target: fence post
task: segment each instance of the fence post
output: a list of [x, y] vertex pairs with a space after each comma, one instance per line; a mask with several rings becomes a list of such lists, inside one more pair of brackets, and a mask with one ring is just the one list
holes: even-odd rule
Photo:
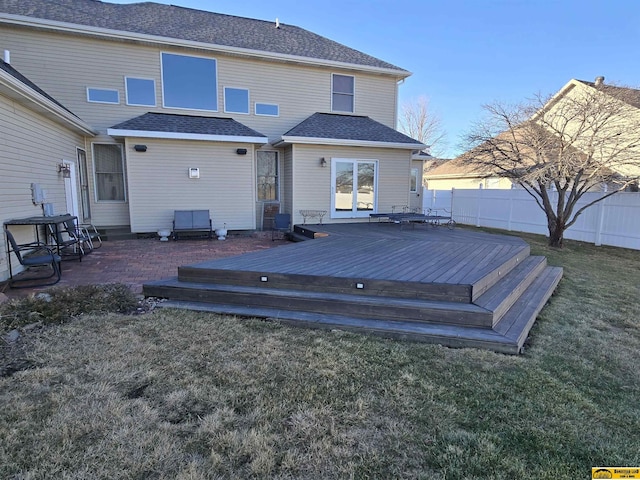
[[513, 205], [514, 199], [513, 190], [509, 191], [512, 192], [509, 197], [509, 215], [507, 225], [507, 230], [510, 231], [512, 230], [512, 225]]
[[480, 227], [480, 213], [481, 209], [482, 193], [483, 189], [479, 187], [478, 192], [476, 204], [477, 205], [476, 220], [476, 227]]
[[605, 213], [605, 204], [608, 200], [608, 198], [598, 202], [598, 218], [595, 231], [595, 237], [594, 242], [595, 246], [600, 246], [603, 244], [601, 239], [603, 226]]

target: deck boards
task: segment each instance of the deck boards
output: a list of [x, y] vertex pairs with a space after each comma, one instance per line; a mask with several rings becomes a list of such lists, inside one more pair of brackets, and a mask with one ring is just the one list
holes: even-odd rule
[[555, 288], [562, 274], [562, 269], [547, 267], [544, 257], [529, 257], [530, 246], [517, 237], [466, 230], [427, 226], [405, 230], [395, 223], [373, 223], [367, 224], [304, 225], [308, 232], [328, 234], [320, 238], [261, 251], [179, 267], [177, 278], [148, 283], [143, 286], [145, 295], [162, 296], [172, 299], [168, 305], [249, 316], [276, 318], [291, 324], [361, 331], [399, 338], [458, 346], [474, 346], [509, 353], [519, 353], [536, 316]]

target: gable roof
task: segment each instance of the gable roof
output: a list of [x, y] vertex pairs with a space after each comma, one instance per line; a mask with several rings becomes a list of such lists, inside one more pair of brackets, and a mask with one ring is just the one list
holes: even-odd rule
[[611, 96], [629, 104], [634, 107], [640, 108], [640, 90], [626, 87], [621, 87], [605, 84], [597, 85], [593, 82], [581, 80], [576, 80], [576, 81], [593, 88], [597, 88], [601, 91]]
[[171, 114], [149, 112], [111, 127], [107, 131], [108, 135], [116, 137], [130, 137], [196, 140], [266, 144], [268, 140], [266, 136], [230, 118], [211, 117]]
[[239, 53], [262, 52], [290, 58], [303, 58], [380, 69], [401, 77], [410, 76], [409, 72], [396, 66], [299, 27], [282, 23], [276, 28], [275, 22], [258, 20], [169, 5], [146, 2], [130, 4], [115, 4], [93, 0], [0, 0], [0, 11], [10, 15], [0, 15], [0, 20], [20, 22], [21, 18], [10, 18], [16, 16], [47, 20], [39, 26], [54, 28], [53, 22], [62, 22], [57, 27], [62, 28], [66, 24], [79, 25], [96, 29], [104, 29], [112, 32], [128, 32], [146, 36], [187, 41], [234, 49]]
[[6, 95], [31, 109], [59, 123], [61, 122], [83, 134], [94, 135], [96, 131], [76, 115], [9, 64], [0, 59], [0, 93]]
[[320, 144], [333, 145], [368, 146], [394, 148], [403, 148], [415, 150], [425, 148], [424, 144], [366, 116], [320, 113], [315, 113], [284, 134], [276, 146], [282, 144]]

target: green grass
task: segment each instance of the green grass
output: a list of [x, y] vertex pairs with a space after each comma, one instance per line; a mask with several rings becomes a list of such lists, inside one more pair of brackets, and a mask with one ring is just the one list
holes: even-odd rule
[[346, 333], [295, 329], [272, 323], [173, 310], [157, 310], [145, 316], [87, 315], [28, 334], [31, 368], [0, 379], [0, 478], [161, 478], [165, 479], [275, 478], [567, 479], [589, 478], [591, 466], [640, 466], [640, 252], [568, 242], [563, 250], [547, 249], [544, 237], [525, 236], [535, 254], [547, 255], [550, 264], [565, 267], [565, 277], [533, 328], [524, 356], [508, 356], [491, 352], [394, 341]]

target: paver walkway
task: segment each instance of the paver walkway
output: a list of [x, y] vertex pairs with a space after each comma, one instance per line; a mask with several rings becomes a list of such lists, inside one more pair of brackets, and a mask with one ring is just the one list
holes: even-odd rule
[[[94, 284], [121, 283], [129, 285], [135, 293], [141, 293], [143, 283], [150, 281], [176, 276], [178, 267], [198, 262], [237, 255], [281, 246], [290, 243], [282, 240], [271, 241], [270, 234], [267, 238], [240, 236], [230, 236], [224, 241], [199, 239], [161, 242], [157, 239], [140, 239], [105, 241], [102, 247], [83, 257], [82, 262], [75, 260], [65, 260], [62, 264], [62, 280], [54, 286], [68, 286]], [[0, 285], [0, 291], [10, 298], [20, 297], [52, 287], [16, 289], [9, 288], [5, 285]]]

